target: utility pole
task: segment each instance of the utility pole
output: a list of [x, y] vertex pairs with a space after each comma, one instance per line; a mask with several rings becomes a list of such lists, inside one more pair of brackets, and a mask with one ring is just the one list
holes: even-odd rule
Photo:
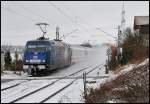
[[125, 22], [126, 22], [125, 18], [125, 14], [124, 1], [123, 2], [121, 15], [121, 24], [120, 29], [122, 32], [122, 37], [124, 37], [124, 33], [123, 35], [125, 28]]
[[118, 26], [118, 40], [117, 53], [117, 58], [119, 61], [122, 54], [122, 44], [121, 41], [122, 43], [122, 38], [121, 37], [122, 31], [120, 30], [120, 26]]
[[17, 70], [17, 66], [18, 56], [17, 49], [15, 49], [15, 73], [14, 71], [15, 75]]
[[114, 29], [118, 29], [118, 33], [117, 44], [117, 60], [121, 60], [120, 59], [122, 56], [122, 52], [123, 52], [122, 48], [123, 40], [125, 36], [124, 37], [125, 24], [126, 20], [125, 19], [125, 14], [124, 1], [123, 2], [123, 3], [121, 15], [121, 25], [117, 26], [119, 27]]
[[83, 78], [84, 90], [84, 97], [86, 100], [87, 95], [86, 82], [86, 72], [83, 73]]
[[125, 35], [124, 37], [125, 24], [126, 20], [125, 19], [125, 14], [124, 1], [123, 2], [123, 3], [121, 15], [121, 24], [122, 25], [118, 26], [118, 47], [117, 52], [118, 50], [117, 55], [118, 60], [120, 60], [120, 59], [122, 56], [122, 46], [123, 42]]
[[56, 30], [56, 40], [59, 40], [59, 29], [60, 29], [57, 25]]

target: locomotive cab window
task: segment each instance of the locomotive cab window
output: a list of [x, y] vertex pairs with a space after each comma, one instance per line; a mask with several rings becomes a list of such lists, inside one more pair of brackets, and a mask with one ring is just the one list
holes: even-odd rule
[[27, 51], [33, 51], [40, 52], [47, 51], [47, 50], [46, 46], [42, 45], [28, 45], [27, 47]]

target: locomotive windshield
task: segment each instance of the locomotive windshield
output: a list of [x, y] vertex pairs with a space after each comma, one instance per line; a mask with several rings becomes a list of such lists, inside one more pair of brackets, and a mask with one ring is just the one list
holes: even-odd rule
[[39, 52], [43, 52], [47, 50], [47, 48], [46, 48], [49, 44], [49, 42], [47, 41], [30, 41], [28, 42], [27, 42], [26, 46], [26, 50], [29, 52], [34, 52], [32, 51]]
[[46, 46], [42, 45], [27, 45], [27, 51], [36, 51], [37, 52], [46, 51]]

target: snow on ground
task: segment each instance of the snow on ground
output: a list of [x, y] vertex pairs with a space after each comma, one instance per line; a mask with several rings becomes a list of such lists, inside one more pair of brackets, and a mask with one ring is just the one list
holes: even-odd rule
[[[13, 79], [11, 78], [15, 79], [16, 77], [16, 79], [20, 78], [24, 78], [28, 76], [27, 73], [25, 73], [21, 72], [21, 75], [15, 74], [14, 75], [14, 71], [3, 71], [5, 72], [1, 75], [1, 79]], [[19, 73], [18, 71], [17, 73]]]
[[[80, 103], [84, 102], [82, 97], [83, 89], [83, 79], [79, 79], [76, 81], [70, 86], [69, 87], [62, 91], [57, 95], [45, 102], [48, 103], [69, 103], [73, 102]], [[18, 97], [22, 96], [28, 93], [41, 87], [45, 85], [49, 82], [49, 83], [53, 81], [52, 79], [51, 81], [45, 80], [35, 80], [31, 81], [28, 82], [24, 83], [16, 87], [9, 90], [8, 90], [1, 92], [1, 100], [3, 103], [7, 103], [17, 98]], [[47, 88], [36, 93], [31, 96], [27, 97], [26, 98], [19, 101], [16, 103], [34, 103], [39, 102], [59, 89], [71, 82], [70, 79], [64, 79], [51, 86], [47, 87]], [[99, 85], [104, 79], [100, 80], [97, 80], [98, 83], [92, 84], [87, 84], [87, 87], [98, 87]], [[91, 81], [94, 79], [87, 79], [87, 81]]]
[[146, 60], [139, 64], [138, 65], [137, 67], [144, 65], [148, 63], [149, 63], [149, 58], [146, 59]]
[[4, 89], [17, 84], [23, 82], [27, 80], [17, 80], [13, 81], [7, 82], [1, 85], [1, 89]]
[[44, 103], [83, 103], [82, 97], [83, 87], [83, 80], [81, 79], [79, 79], [66, 89], [61, 92], [56, 96], [55, 96]]
[[[73, 83], [74, 84], [70, 86], [66, 89], [61, 92], [56, 96], [55, 96], [44, 103], [84, 103], [83, 94], [84, 90], [83, 79], [80, 79], [76, 81]], [[87, 87], [98, 87], [100, 84], [100, 82], [103, 82], [101, 81], [106, 79], [101, 79], [103, 80], [97, 80], [98, 83], [92, 84], [87, 84]], [[91, 78], [89, 79], [87, 79], [87, 81], [94, 80]]]
[[3, 103], [7, 103], [17, 98], [26, 94], [39, 88], [48, 84], [52, 82], [53, 80], [48, 81], [40, 80], [31, 80], [33, 81], [29, 81], [25, 83], [20, 84], [20, 85], [15, 87], [8, 90], [5, 90], [1, 92], [1, 102]]
[[127, 65], [123, 68], [124, 69], [120, 71], [118, 75], [124, 74], [132, 70], [133, 70], [133, 68], [137, 65], [133, 64], [129, 64], [131, 65]]
[[70, 82], [74, 79], [70, 80], [65, 79], [65, 80], [58, 82], [44, 89], [39, 91], [36, 93], [32, 94], [32, 96], [29, 96], [21, 100], [16, 102], [17, 103], [30, 103], [28, 102], [33, 103], [37, 103], [41, 101], [49, 96], [63, 87], [70, 83]]
[[97, 69], [89, 73], [88, 76], [101, 76], [105, 75], [105, 67], [102, 65], [100, 65]]

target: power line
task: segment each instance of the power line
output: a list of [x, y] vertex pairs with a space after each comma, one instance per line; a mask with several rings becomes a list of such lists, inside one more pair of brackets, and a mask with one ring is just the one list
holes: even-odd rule
[[77, 29], [74, 30], [70, 32], [65, 35], [64, 34], [61, 38], [60, 36], [60, 39], [64, 38], [77, 31], [79, 30]]
[[97, 27], [99, 28], [95, 28], [101, 31], [106, 34], [115, 39], [117, 39], [117, 37], [115, 37], [101, 29], [102, 28]]
[[[32, 14], [36, 15], [36, 16], [41, 18], [45, 20], [49, 20], [47, 17], [43, 16], [39, 15], [41, 14], [36, 13], [32, 10], [23, 6], [19, 4], [20, 5], [16, 5], [19, 7], [31, 13]], [[51, 20], [51, 22], [52, 22], [52, 21]], [[53, 24], [54, 24], [54, 23], [53, 22]]]
[[66, 17], [72, 22], [73, 22], [72, 18], [69, 16], [58, 7], [53, 3], [50, 1], [48, 1], [48, 3], [57, 9], [60, 13]]
[[[83, 24], [87, 25], [89, 23], [86, 22], [80, 17], [74, 14], [72, 14], [75, 18], [75, 19], [79, 18], [77, 19], [81, 19], [80, 20]], [[68, 9], [68, 6], [67, 9], [65, 5], [64, 7], [65, 9], [71, 13], [73, 13], [69, 10], [71, 9]], [[76, 20], [75, 22], [77, 22]]]
[[[111, 37], [116, 39], [118, 37], [114, 37], [110, 34], [99, 28], [96, 28], [100, 30]], [[80, 18], [78, 16], [74, 15], [76, 17], [80, 19], [82, 23], [86, 24], [84, 25], [88, 24], [88, 23], [84, 21]], [[69, 11], [71, 9], [66, 9]]]
[[13, 10], [7, 7], [8, 8], [1, 8], [3, 9], [14, 14], [21, 16], [33, 22], [33, 21], [37, 21], [36, 20], [32, 18], [25, 15], [21, 14], [20, 13]]
[[54, 7], [63, 15], [67, 18], [74, 24], [80, 25], [83, 29], [84, 28], [85, 32], [86, 30], [82, 25], [81, 25], [77, 23], [74, 23], [74, 20], [61, 9], [58, 7], [53, 3], [49, 1], [47, 2]]
[[[81, 20], [80, 21], [86, 25], [88, 24], [85, 22], [80, 18], [79, 17], [79, 16], [72, 14], [70, 15], [73, 16], [76, 20], [77, 18]], [[77, 21], [72, 21], [76, 23], [75, 24], [82, 26], [84, 29], [85, 29], [82, 25], [82, 24]], [[71, 13], [73, 12], [69, 11], [69, 9], [65, 9], [68, 11]], [[64, 7], [66, 8], [65, 5]]]
[[[73, 19], [69, 16], [61, 9], [58, 7], [53, 3], [49, 1], [48, 3], [50, 4], [54, 7], [62, 14], [70, 20], [70, 21], [74, 23]], [[86, 29], [87, 28], [84, 28], [81, 24], [77, 23], [76, 24], [81, 26], [85, 31], [86, 32], [88, 33]], [[113, 35], [112, 37], [114, 38]], [[76, 15], [76, 17], [77, 17], [77, 16]], [[104, 31], [103, 30], [103, 32], [104, 32]], [[106, 32], [105, 31], [105, 33], [106, 33]], [[107, 34], [108, 34], [108, 33], [107, 32]], [[110, 34], [110, 36], [111, 36], [111, 35]]]

